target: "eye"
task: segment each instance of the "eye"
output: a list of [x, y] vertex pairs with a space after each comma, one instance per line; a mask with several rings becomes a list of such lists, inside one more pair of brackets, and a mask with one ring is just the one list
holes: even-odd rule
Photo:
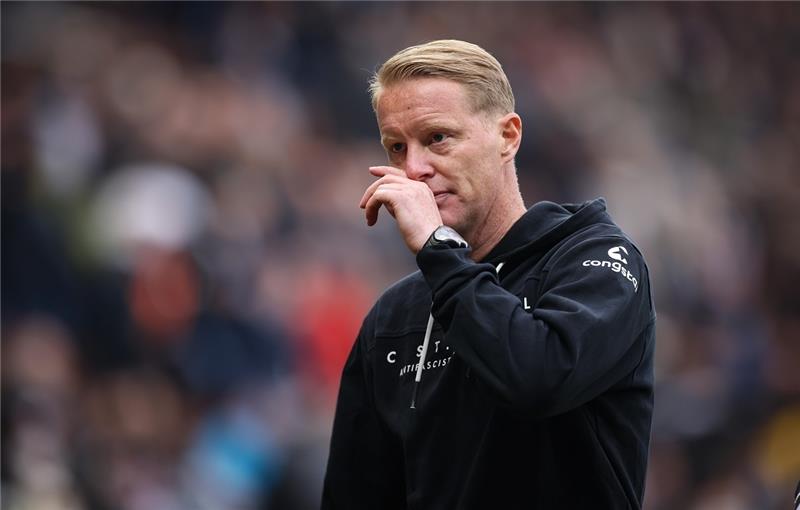
[[389, 151], [392, 153], [399, 153], [403, 151], [405, 147], [405, 144], [401, 143], [397, 143], [391, 144], [389, 147]]
[[440, 143], [446, 140], [448, 136], [449, 135], [447, 135], [443, 133], [435, 133], [430, 137], [431, 143]]

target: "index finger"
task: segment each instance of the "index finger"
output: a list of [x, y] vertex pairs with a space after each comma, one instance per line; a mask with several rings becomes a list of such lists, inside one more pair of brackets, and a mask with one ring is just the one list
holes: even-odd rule
[[369, 171], [372, 175], [376, 176], [381, 177], [385, 175], [396, 175], [402, 177], [407, 178], [406, 173], [401, 169], [395, 167], [387, 166], [373, 166], [369, 167]]

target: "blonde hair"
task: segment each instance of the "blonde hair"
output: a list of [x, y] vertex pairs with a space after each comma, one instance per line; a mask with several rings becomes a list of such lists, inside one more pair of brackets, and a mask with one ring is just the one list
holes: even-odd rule
[[371, 78], [369, 85], [373, 109], [377, 111], [377, 105], [382, 89], [404, 80], [423, 77], [440, 77], [466, 85], [474, 111], [509, 113], [514, 111], [515, 103], [511, 86], [498, 60], [480, 46], [460, 40], [437, 40], [423, 44], [409, 47], [400, 51], [385, 62]]

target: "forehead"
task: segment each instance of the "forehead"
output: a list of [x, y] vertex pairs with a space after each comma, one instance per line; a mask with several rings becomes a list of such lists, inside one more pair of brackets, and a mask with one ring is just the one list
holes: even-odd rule
[[429, 78], [425, 77], [406, 80], [386, 86], [380, 93], [377, 104], [376, 111], [378, 121], [381, 131], [394, 127], [400, 127], [412, 122], [435, 118], [472, 116], [472, 112], [467, 89], [463, 84], [443, 78]]

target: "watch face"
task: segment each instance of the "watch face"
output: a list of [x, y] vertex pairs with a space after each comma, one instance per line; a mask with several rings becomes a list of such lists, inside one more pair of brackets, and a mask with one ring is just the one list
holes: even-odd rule
[[456, 247], [467, 247], [468, 245], [466, 241], [453, 229], [447, 226], [441, 226], [434, 232], [433, 237], [437, 242], [447, 244]]

